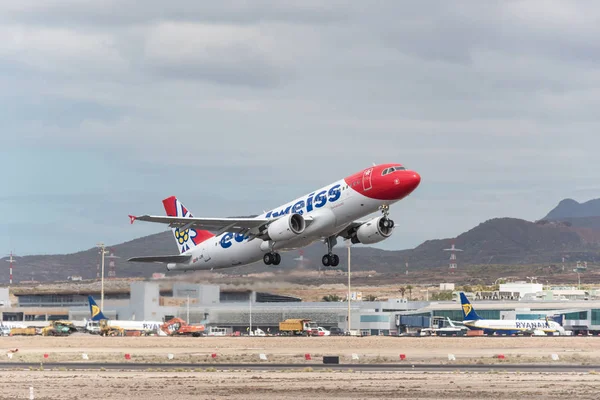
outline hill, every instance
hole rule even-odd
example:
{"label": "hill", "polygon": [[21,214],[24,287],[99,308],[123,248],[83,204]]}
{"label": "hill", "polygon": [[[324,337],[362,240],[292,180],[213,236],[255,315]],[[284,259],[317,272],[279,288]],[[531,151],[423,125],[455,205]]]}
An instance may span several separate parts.
{"label": "hill", "polygon": [[594,231],[598,235],[600,235],[600,199],[593,199],[583,203],[580,203],[572,199],[563,200],[541,220],[544,221],[558,221],[565,222],[569,225],[578,228]]}
{"label": "hill", "polygon": [[[456,247],[464,251],[458,253],[459,264],[467,265],[498,264],[518,265],[559,262],[565,253],[577,254],[590,260],[600,259],[600,241],[592,240],[586,240],[585,236],[579,229],[560,224],[535,223],[516,218],[495,218],[482,223],[452,240],[447,239],[427,241],[411,251],[410,261],[417,266],[436,265],[435,260],[442,249],[447,248],[454,242]],[[448,260],[448,253],[444,259]]]}
{"label": "hill", "polygon": [[[371,271],[391,277],[399,277],[406,271],[405,263],[409,264],[410,271],[426,271],[439,268],[440,274],[446,274],[449,256],[443,249],[450,248],[452,241],[463,252],[458,253],[459,268],[470,265],[515,265],[560,263],[563,256],[568,255],[573,259],[585,260],[592,263],[600,261],[600,235],[591,229],[576,227],[568,224],[545,221],[532,222],[513,218],[495,218],[482,223],[453,239],[428,240],[412,250],[390,251],[359,245],[352,247],[352,271]],[[71,254],[20,257],[15,265],[14,280],[19,281],[34,279],[38,281],[64,280],[73,275],[80,275],[85,279],[95,279],[100,261],[99,249],[94,248]],[[162,264],[133,263],[125,262],[129,257],[168,254],[177,254],[177,249],[170,230],[108,247],[119,258],[115,260],[117,277],[149,277],[155,272],[167,272]],[[277,267],[263,265],[262,261],[250,265],[218,271],[226,276],[253,274],[271,272],[286,273],[318,270],[323,268],[319,262],[325,251],[324,244],[316,242],[302,250],[303,260],[296,260],[301,253],[297,251],[282,253],[282,263]],[[343,242],[335,248],[340,257],[340,268],[345,270],[347,263],[347,251]],[[8,270],[0,276],[0,282],[8,282]],[[109,269],[107,258],[105,268]]]}
{"label": "hill", "polygon": [[594,199],[581,203],[578,202],[572,199],[564,199],[542,219],[547,220],[562,220],[568,218],[600,217],[600,199]]}

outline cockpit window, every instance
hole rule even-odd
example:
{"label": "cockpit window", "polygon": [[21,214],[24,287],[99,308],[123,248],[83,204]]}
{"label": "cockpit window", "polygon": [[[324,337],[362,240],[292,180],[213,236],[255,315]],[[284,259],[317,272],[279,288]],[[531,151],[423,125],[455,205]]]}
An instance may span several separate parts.
{"label": "cockpit window", "polygon": [[385,168],[387,169],[383,170],[382,175],[383,176],[388,175],[386,174],[392,173],[396,171],[406,170],[404,167],[400,166],[394,166],[396,167]]}

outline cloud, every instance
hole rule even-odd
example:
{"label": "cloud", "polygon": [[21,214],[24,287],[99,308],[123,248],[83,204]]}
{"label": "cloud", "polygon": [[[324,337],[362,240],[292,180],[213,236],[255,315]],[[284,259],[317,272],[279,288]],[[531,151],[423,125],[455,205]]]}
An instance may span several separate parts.
{"label": "cloud", "polygon": [[17,67],[26,68],[39,73],[50,73],[62,75],[88,75],[123,73],[127,68],[127,62],[120,54],[116,46],[116,39],[110,34],[89,34],[63,28],[56,28],[34,27],[15,24],[0,26],[0,35],[3,39],[0,45],[0,59]]}
{"label": "cloud", "polygon": [[26,3],[3,3],[0,7],[1,14],[8,20],[17,19],[33,24],[41,24],[74,25],[94,28],[108,26],[112,27],[136,25],[161,21],[192,21],[226,23],[249,24],[261,21],[278,21],[296,24],[323,24],[345,19],[347,13],[344,9],[353,3],[348,1],[332,0],[325,2],[319,0],[289,1],[255,0],[251,2],[243,0],[227,0],[216,2],[205,1],[173,0],[166,2],[158,0],[147,0],[142,4],[134,0],[108,0],[100,2],[92,0],[59,0],[50,2],[42,0],[33,0]]}
{"label": "cloud", "polygon": [[278,82],[277,64],[271,55],[275,51],[273,39],[261,33],[258,28],[242,26],[210,25],[171,22],[159,24],[151,29],[145,47],[145,59],[158,73],[177,79],[195,78],[222,84],[237,84],[253,86],[275,86]]}
{"label": "cloud", "polygon": [[[128,193],[131,208],[159,207],[164,193],[181,193],[192,210],[198,204],[204,216],[259,212],[364,168],[374,162],[399,162],[422,173],[422,186],[394,209],[404,226],[380,246],[405,249],[427,239],[459,233],[488,218],[507,215],[536,219],[574,191],[593,197],[600,163],[594,151],[599,146],[600,73],[597,68],[600,6],[590,2],[564,1],[460,1],[456,2],[256,1],[81,1],[4,2],[0,7],[0,91],[1,145],[10,160],[34,159],[8,178],[18,197],[62,191],[73,197],[73,208],[84,202],[77,192],[96,193],[99,199],[114,192]],[[110,209],[92,205],[108,223],[104,232],[122,231]],[[56,214],[60,211],[36,201],[29,203],[32,215]],[[105,176],[112,182],[110,188],[84,185]],[[13,199],[3,203],[8,211],[18,202]],[[72,249],[78,245],[74,240],[64,247]]]}

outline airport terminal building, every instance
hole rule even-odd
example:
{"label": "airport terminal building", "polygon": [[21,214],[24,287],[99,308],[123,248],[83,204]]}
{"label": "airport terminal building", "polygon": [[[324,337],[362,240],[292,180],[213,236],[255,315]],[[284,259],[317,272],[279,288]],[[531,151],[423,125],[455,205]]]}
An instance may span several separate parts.
{"label": "airport terminal building", "polygon": [[[228,333],[247,332],[250,326],[274,333],[278,330],[279,322],[291,318],[310,319],[325,328],[337,327],[348,330],[348,314],[352,330],[358,330],[364,335],[394,335],[419,332],[422,328],[443,327],[448,317],[454,321],[463,321],[460,301],[408,301],[404,299],[391,299],[387,301],[351,301],[349,308],[347,302],[303,302],[300,298],[246,290],[223,290],[217,285],[174,283],[171,290],[161,289],[159,282],[151,281],[131,282],[129,293],[105,293],[103,312],[110,319],[125,320],[166,321],[174,317],[182,318],[192,324],[201,323],[209,327],[225,328]],[[536,299],[515,295],[492,299],[471,297],[479,315],[487,319],[520,319],[532,320],[550,317],[563,325],[565,329],[578,333],[593,331],[600,333],[600,301],[592,300]],[[16,306],[10,306],[8,288],[0,288],[0,317],[2,321],[22,321],[31,325],[49,320],[64,319],[82,321],[90,318],[90,314],[87,293],[37,294],[18,295]],[[96,301],[100,306],[100,293],[90,293]]]}

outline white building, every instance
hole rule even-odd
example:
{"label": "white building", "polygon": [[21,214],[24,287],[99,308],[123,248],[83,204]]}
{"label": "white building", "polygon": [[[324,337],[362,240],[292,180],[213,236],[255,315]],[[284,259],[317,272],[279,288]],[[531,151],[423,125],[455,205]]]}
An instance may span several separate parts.
{"label": "white building", "polygon": [[526,294],[534,294],[543,291],[543,284],[522,282],[515,282],[513,283],[507,283],[499,285],[499,292],[511,292],[513,293],[518,292],[521,299]]}

